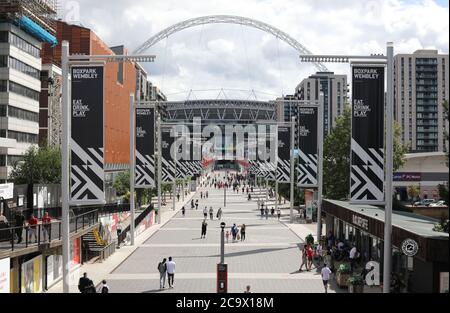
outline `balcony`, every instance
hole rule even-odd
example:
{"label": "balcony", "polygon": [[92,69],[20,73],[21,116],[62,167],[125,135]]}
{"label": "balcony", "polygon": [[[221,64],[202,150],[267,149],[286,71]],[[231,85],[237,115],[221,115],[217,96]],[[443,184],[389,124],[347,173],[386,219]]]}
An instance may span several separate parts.
{"label": "balcony", "polygon": [[419,66],[417,67],[416,68],[416,73],[422,72],[423,73],[428,73],[437,72],[437,70],[436,66],[425,67],[423,66]]}
{"label": "balcony", "polygon": [[420,79],[422,80],[416,80],[416,85],[419,86],[437,86],[437,80],[426,80]]}
{"label": "balcony", "polygon": [[436,58],[431,58],[427,59],[416,59],[416,65],[437,65],[438,63]]}
{"label": "balcony", "polygon": [[437,93],[417,93],[416,96],[417,99],[437,99]]}

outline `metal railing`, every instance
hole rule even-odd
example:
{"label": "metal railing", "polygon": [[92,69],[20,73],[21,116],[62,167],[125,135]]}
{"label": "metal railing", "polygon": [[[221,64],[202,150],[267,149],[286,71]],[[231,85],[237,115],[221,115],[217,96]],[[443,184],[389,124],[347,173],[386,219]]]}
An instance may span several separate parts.
{"label": "metal railing", "polygon": [[[11,227],[0,227],[0,252],[27,248],[31,246],[38,246],[44,244],[48,244],[54,241],[61,240],[62,232],[61,225],[61,221],[57,220],[50,223],[44,223],[40,222],[35,225],[31,225]],[[75,233],[98,223],[98,210],[91,210],[91,211],[71,217],[69,227],[70,233]]]}

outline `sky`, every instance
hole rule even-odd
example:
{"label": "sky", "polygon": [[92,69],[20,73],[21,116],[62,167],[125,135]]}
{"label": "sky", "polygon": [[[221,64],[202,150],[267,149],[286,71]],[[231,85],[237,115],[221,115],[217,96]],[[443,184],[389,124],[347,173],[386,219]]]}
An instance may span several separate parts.
{"label": "sky", "polygon": [[[385,54],[387,41],[393,41],[395,53],[411,53],[419,49],[436,49],[441,53],[449,54],[449,0],[240,0],[59,0],[59,17],[69,23],[80,24],[91,29],[109,46],[124,44],[131,53],[159,31],[185,20],[206,15],[234,15],[246,17],[266,23],[285,32],[315,54],[345,54],[358,55]],[[247,26],[230,24],[209,24],[185,29],[165,38],[147,50],[145,54],[156,55],[155,63],[144,64],[150,79],[172,100],[229,98],[244,99],[272,100],[280,96],[294,93],[295,88],[303,79],[316,72],[317,68],[312,63],[301,63],[295,49],[271,34]],[[337,74],[349,74],[349,64],[326,63],[327,68]]]}

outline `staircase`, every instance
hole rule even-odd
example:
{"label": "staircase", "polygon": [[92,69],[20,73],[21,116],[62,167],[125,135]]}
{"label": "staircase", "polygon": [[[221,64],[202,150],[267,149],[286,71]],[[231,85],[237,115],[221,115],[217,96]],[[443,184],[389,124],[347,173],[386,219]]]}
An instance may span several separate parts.
{"label": "staircase", "polygon": [[113,242],[109,244],[102,239],[97,229],[93,229],[93,230],[83,236],[82,239],[84,252],[83,255],[84,261],[90,260],[94,261],[98,260],[102,261],[108,257],[115,252],[115,243]]}

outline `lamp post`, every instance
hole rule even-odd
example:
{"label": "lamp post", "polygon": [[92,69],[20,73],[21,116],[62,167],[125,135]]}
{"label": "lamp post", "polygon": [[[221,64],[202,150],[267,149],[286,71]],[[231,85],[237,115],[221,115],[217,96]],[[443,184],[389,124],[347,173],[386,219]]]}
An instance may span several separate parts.
{"label": "lamp post", "polygon": [[226,224],[225,222],[221,222],[220,226],[221,228],[221,245],[220,260],[220,264],[224,264],[224,235],[224,231]]}
{"label": "lamp post", "polygon": [[221,222],[220,227],[221,225],[221,259],[219,264],[217,264],[217,293],[227,293],[227,283],[228,273],[227,264],[225,264],[224,259],[224,229],[226,225],[225,222]]}

